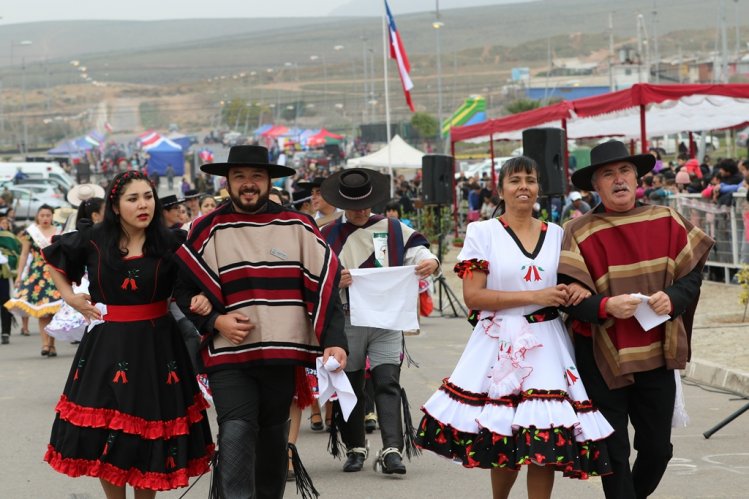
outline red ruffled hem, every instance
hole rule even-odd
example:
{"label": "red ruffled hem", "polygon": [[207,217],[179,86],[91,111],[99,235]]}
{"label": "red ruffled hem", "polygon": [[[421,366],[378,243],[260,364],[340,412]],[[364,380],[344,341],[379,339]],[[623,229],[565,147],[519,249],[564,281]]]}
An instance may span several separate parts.
{"label": "red ruffled hem", "polygon": [[55,470],[71,477],[88,476],[101,478],[117,486],[129,485],[138,488],[160,491],[164,491],[187,486],[190,477],[199,476],[207,472],[210,467],[210,461],[216,448],[213,443],[206,448],[206,456],[196,459],[190,460],[186,468],[182,468],[170,473],[144,472],[135,468],[125,470],[111,464],[96,460],[65,458],[49,444],[44,459]]}
{"label": "red ruffled hem", "polygon": [[143,438],[152,440],[159,439],[168,439],[189,433],[189,426],[203,419],[203,411],[210,406],[201,393],[197,393],[194,397],[193,404],[187,408],[187,415],[167,421],[154,421],[123,413],[115,409],[96,408],[82,406],[69,401],[66,395],[62,395],[56,407],[61,419],[76,426],[98,428],[106,428],[112,430],[119,430],[129,434],[138,435]]}

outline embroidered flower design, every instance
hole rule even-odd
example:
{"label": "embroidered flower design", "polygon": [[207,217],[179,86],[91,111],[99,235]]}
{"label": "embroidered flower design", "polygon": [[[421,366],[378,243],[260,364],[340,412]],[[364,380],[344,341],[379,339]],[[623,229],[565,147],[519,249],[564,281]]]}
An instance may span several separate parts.
{"label": "embroidered flower design", "polygon": [[168,374],[166,384],[174,384],[179,383],[180,380],[178,376],[176,371],[177,365],[176,361],[172,360],[172,361],[167,362],[167,366]]}
{"label": "embroidered flower design", "polygon": [[121,289],[125,290],[129,288],[133,291],[137,290],[138,288],[136,283],[136,279],[139,273],[139,269],[132,269],[127,271],[127,277],[123,281],[122,286],[121,284]]}
{"label": "embroidered flower design", "polygon": [[176,464],[175,459],[177,455],[177,448],[173,446],[174,447],[170,447],[169,451],[169,455],[167,457],[166,461],[165,466],[167,469],[171,469],[176,467]]}
{"label": "embroidered flower design", "polygon": [[113,379],[113,383],[119,383],[120,381],[124,384],[127,384],[128,382],[127,378],[128,362],[124,361],[117,362],[117,370]]}
{"label": "embroidered flower design", "polygon": [[572,385],[580,378],[574,374],[577,372],[575,366],[573,365],[574,366],[569,366],[565,371],[567,377],[570,385]]}
{"label": "embroidered flower design", "polygon": [[523,279],[527,282],[536,281],[540,281],[541,277],[539,271],[543,272],[545,271],[542,267],[532,264],[527,266],[525,265],[521,267],[521,270],[527,270],[525,275]]}
{"label": "embroidered flower design", "polygon": [[77,364],[76,370],[74,374],[74,380],[78,380],[79,378],[79,371],[84,367],[86,360],[87,359],[80,358]]}

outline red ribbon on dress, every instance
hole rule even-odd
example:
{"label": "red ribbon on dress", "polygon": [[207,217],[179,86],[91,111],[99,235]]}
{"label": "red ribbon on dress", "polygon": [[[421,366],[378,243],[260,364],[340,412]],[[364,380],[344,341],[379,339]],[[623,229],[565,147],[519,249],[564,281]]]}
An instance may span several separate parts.
{"label": "red ribbon on dress", "polygon": [[122,286],[121,284],[121,289],[128,289],[129,286],[131,288],[130,289],[134,291],[138,289],[135,279],[128,277],[126,277],[123,281]]}
{"label": "red ribbon on dress", "polygon": [[127,384],[128,382],[126,374],[126,371],[122,370],[118,370],[115,375],[115,376],[113,380],[114,383],[118,383],[121,380],[123,384]]}
{"label": "red ribbon on dress", "polygon": [[540,281],[541,279],[540,274],[536,265],[530,265],[524,279],[526,282],[530,282],[532,278],[533,280],[534,281]]}
{"label": "red ribbon on dress", "polygon": [[175,384],[180,382],[179,378],[176,372],[177,371],[170,371],[167,379],[166,384]]}

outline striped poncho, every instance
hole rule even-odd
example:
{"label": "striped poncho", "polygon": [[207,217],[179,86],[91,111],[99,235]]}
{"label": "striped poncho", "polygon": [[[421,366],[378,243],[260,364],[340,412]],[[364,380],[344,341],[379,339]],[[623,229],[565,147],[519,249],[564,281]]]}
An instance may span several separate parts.
{"label": "striped poncho", "polygon": [[[668,289],[676,281],[704,265],[714,241],[675,211],[666,207],[649,205],[636,207],[624,213],[606,212],[601,207],[566,224],[558,272],[586,286],[595,294],[610,296],[633,293],[651,294]],[[698,296],[694,296],[693,304],[683,314],[648,332],[644,331],[634,317],[627,319],[609,319],[601,324],[591,324],[595,358],[598,367],[610,389],[626,386],[633,382],[633,373],[645,371],[664,366],[670,369],[683,369],[689,357],[689,341],[693,316]]]}
{"label": "striped poncho", "polygon": [[[342,310],[335,294],[339,276],[338,259],[322,238],[316,225],[309,216],[268,203],[268,210],[259,214],[244,214],[236,212],[229,203],[194,222],[187,240],[176,253],[181,266],[211,301],[216,313],[240,312],[249,318],[254,327],[243,343],[236,346],[220,335],[211,335],[201,353],[202,362],[207,371],[227,366],[259,364],[288,364],[313,366],[322,346],[346,346],[342,328]],[[340,318],[332,328],[330,319],[340,313]],[[334,338],[343,338],[341,345]]]}

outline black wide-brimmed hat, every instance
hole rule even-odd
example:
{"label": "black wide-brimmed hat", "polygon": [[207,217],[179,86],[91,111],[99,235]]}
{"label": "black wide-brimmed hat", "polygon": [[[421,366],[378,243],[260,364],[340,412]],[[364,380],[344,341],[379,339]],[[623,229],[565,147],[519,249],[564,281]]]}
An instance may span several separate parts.
{"label": "black wide-brimmed hat", "polygon": [[610,140],[594,147],[590,153],[591,164],[574,172],[571,178],[573,184],[578,188],[584,190],[591,191],[595,190],[592,184],[592,177],[595,170],[610,163],[626,161],[635,165],[638,178],[652,170],[655,165],[656,159],[653,155],[649,154],[630,155],[625,144],[617,140]]}
{"label": "black wide-brimmed hat", "polygon": [[182,199],[178,199],[176,195],[168,195],[161,198],[162,209],[169,209],[184,202]]}
{"label": "black wide-brimmed hat", "polygon": [[227,162],[223,163],[213,163],[201,165],[201,171],[212,175],[227,176],[230,167],[235,166],[245,166],[261,168],[265,168],[268,172],[271,178],[278,178],[293,175],[296,171],[292,168],[270,163],[268,157],[268,151],[265,147],[252,145],[231,146]]}
{"label": "black wide-brimmed hat", "polygon": [[195,189],[190,189],[184,192],[184,200],[187,200],[200,197],[201,196],[200,192]]}
{"label": "black wide-brimmed hat", "polygon": [[311,200],[311,191],[308,189],[303,189],[301,190],[297,190],[292,193],[292,206],[296,207],[296,208],[300,207],[304,203]]}
{"label": "black wide-brimmed hat", "polygon": [[317,176],[310,180],[301,180],[297,182],[297,186],[304,189],[310,189],[314,187],[320,187],[326,178],[321,176]]}
{"label": "black wide-brimmed hat", "polygon": [[370,169],[360,168],[353,168],[335,173],[326,179],[321,186],[321,194],[324,200],[336,208],[354,210],[359,210],[373,207],[389,198],[389,177]]}

